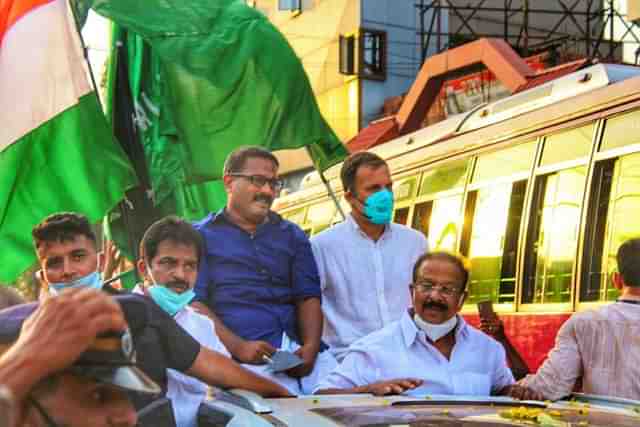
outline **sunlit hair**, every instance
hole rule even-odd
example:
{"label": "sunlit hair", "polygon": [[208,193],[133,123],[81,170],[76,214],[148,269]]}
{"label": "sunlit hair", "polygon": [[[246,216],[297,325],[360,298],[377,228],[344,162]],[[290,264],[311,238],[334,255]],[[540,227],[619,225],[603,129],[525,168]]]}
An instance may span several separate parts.
{"label": "sunlit hair", "polygon": [[197,253],[198,263],[199,263],[203,253],[204,246],[202,237],[198,231],[194,229],[190,223],[176,216],[168,216],[153,223],[145,232],[140,243],[139,250],[141,259],[148,263],[157,255],[158,248],[161,243],[165,241],[170,241],[177,244],[194,247]]}
{"label": "sunlit hair", "polygon": [[259,158],[271,161],[279,169],[279,161],[271,152],[261,147],[255,146],[245,146],[237,149],[228,155],[225,161],[223,174],[226,175],[243,172],[245,166],[248,159],[253,158]]}
{"label": "sunlit hair", "polygon": [[70,212],[63,212],[50,215],[32,229],[32,236],[34,244],[37,250],[44,243],[73,241],[78,235],[83,235],[95,243],[96,241],[96,236],[91,227],[87,217],[81,214]]}
{"label": "sunlit hair", "polygon": [[414,265],[413,272],[413,282],[415,283],[418,278],[418,272],[423,263],[430,260],[439,260],[449,262],[455,265],[463,276],[463,282],[461,292],[465,291],[469,277],[470,271],[469,261],[463,256],[445,251],[434,251],[425,253],[418,258]]}
{"label": "sunlit hair", "polygon": [[640,287],[640,238],[634,238],[626,241],[622,244],[618,250],[616,257],[618,269],[626,286],[635,287]]}
{"label": "sunlit hair", "polygon": [[340,173],[343,189],[345,192],[350,190],[351,192],[355,193],[355,188],[354,188],[357,172],[359,168],[364,166],[376,169],[382,166],[387,166],[387,163],[379,156],[373,153],[365,151],[362,151],[351,154],[348,158],[344,160]]}

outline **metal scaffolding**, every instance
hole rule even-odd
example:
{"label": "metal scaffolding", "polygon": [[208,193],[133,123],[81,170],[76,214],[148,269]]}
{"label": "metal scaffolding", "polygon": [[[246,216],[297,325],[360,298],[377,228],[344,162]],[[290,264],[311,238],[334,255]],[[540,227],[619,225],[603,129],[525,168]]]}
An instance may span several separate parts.
{"label": "metal scaffolding", "polygon": [[[640,45],[640,25],[627,21],[624,16],[615,6],[614,0],[417,0],[416,5],[423,60],[430,55],[456,46],[462,43],[484,37],[502,38],[523,56],[553,48],[561,50],[567,56],[596,58],[622,63],[623,46],[630,43]],[[640,53],[639,49],[635,51],[635,63]]]}

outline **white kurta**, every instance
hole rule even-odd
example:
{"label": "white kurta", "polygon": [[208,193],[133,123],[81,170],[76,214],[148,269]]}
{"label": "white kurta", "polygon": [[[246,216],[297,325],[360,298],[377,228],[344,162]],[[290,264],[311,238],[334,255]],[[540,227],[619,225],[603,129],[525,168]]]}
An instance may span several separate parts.
{"label": "white kurta", "polygon": [[423,331],[419,330],[405,309],[401,319],[353,344],[340,365],[318,386],[316,390],[333,388],[346,389],[401,378],[417,378],[425,381],[416,391],[427,394],[472,395],[489,395],[513,383],[514,379],[506,361],[505,352],[501,344],[468,324],[459,316],[455,334],[456,342],[448,360],[428,340]]}
{"label": "white kurta", "polygon": [[350,214],[345,221],[313,237],[311,243],[320,276],[322,293],[322,309],[324,316],[323,340],[330,348],[335,357],[340,361],[350,345],[358,339],[378,330],[399,319],[404,310],[411,305],[409,286],[412,280],[412,272],[416,260],[428,250],[427,241],[423,234],[405,226],[393,223],[388,225],[378,241],[373,241],[361,230]]}

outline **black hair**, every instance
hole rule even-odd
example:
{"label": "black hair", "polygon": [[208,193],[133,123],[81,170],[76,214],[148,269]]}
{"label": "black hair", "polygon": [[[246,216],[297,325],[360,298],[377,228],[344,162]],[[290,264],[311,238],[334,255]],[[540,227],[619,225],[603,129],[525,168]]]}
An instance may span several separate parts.
{"label": "black hair", "polygon": [[32,237],[36,249],[40,248],[44,243],[72,241],[79,235],[82,235],[96,243],[96,236],[91,227],[87,217],[81,214],[70,212],[63,212],[50,215],[38,224],[32,230]]}
{"label": "black hair", "polygon": [[432,260],[440,260],[449,262],[455,265],[463,276],[463,282],[461,292],[465,292],[470,272],[467,259],[459,255],[444,251],[434,251],[425,253],[418,258],[414,265],[412,278],[414,283],[415,283],[418,277],[418,273],[421,266],[425,261]]}
{"label": "black hair", "polygon": [[279,168],[279,161],[270,151],[258,146],[246,146],[244,147],[240,147],[229,154],[225,161],[223,173],[225,175],[236,173],[241,173],[246,165],[246,161],[250,158],[260,158],[269,160],[275,164],[276,168]]}
{"label": "black hair", "polygon": [[348,158],[344,160],[340,175],[344,192],[349,191],[355,192],[354,186],[357,172],[359,168],[365,166],[378,169],[376,168],[383,166],[387,166],[387,163],[380,157],[372,152],[362,151],[351,154]]}
{"label": "black hair", "polygon": [[634,238],[626,241],[621,245],[617,252],[616,258],[619,271],[626,286],[633,287],[640,287],[640,238]]}
{"label": "black hair", "polygon": [[141,240],[139,250],[141,259],[148,263],[156,256],[159,245],[163,242],[168,240],[177,243],[195,247],[199,263],[203,255],[203,239],[199,232],[188,222],[176,216],[168,216],[153,223],[145,232]]}

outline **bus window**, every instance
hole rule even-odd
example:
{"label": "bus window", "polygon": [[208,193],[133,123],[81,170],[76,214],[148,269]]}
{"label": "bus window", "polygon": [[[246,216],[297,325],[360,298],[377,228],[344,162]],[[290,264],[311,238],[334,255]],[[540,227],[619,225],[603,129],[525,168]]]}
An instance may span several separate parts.
{"label": "bus window", "polygon": [[525,143],[480,156],[478,158],[473,175],[472,183],[477,183],[524,172],[530,172],[536,150],[536,140]]}
{"label": "bus window", "polygon": [[513,183],[506,183],[489,186],[469,193],[468,197],[469,217],[474,219],[470,223],[468,254],[471,264],[471,273],[469,283],[469,296],[466,303],[475,304],[480,301],[489,300],[495,303],[513,303],[515,299],[516,266],[517,256],[518,236],[524,201],[524,196],[526,188],[526,180]]}
{"label": "bus window", "polygon": [[460,226],[462,222],[460,219],[460,212],[462,201],[462,195],[455,195],[450,197],[434,200],[429,221],[427,238],[430,249],[452,251],[456,251],[459,234]]}
{"label": "bus window", "polygon": [[393,221],[399,224],[406,225],[407,223],[408,216],[409,212],[409,207],[404,207],[406,208],[396,209],[394,213],[394,217]]}
{"label": "bus window", "polygon": [[606,120],[602,144],[600,152],[628,145],[640,143],[640,111],[634,111],[636,112],[629,113]]}
{"label": "bus window", "polygon": [[525,259],[525,270],[523,294],[523,303],[568,303],[571,299],[571,288],[574,262],[575,262],[581,207],[583,197],[586,169],[585,165],[537,177]]}
{"label": "bus window", "polygon": [[585,266],[582,277],[580,298],[581,302],[596,301],[611,301],[617,299],[618,293],[611,283],[611,273],[617,270],[616,255],[619,246],[626,240],[640,236],[640,223],[634,219],[640,209],[640,154],[634,154],[614,159],[610,159],[597,163],[594,174],[590,212],[586,238],[585,243]]}
{"label": "bus window", "polygon": [[459,160],[447,164],[436,169],[426,171],[423,176],[419,192],[419,196],[431,195],[440,192],[464,187],[469,166],[469,160]]}
{"label": "bus window", "polygon": [[[430,235],[429,234],[429,226],[433,205],[433,201],[429,201],[415,205],[413,220],[412,224],[412,228],[421,232],[426,236]],[[431,241],[428,246],[432,247]]]}
{"label": "bus window", "polygon": [[546,138],[543,149],[541,162],[541,166],[543,166],[576,159],[588,156],[590,152],[594,127],[593,123],[583,127],[551,135]]}

